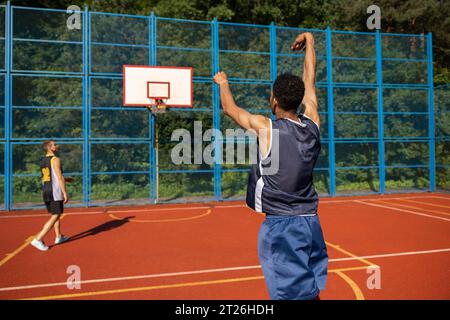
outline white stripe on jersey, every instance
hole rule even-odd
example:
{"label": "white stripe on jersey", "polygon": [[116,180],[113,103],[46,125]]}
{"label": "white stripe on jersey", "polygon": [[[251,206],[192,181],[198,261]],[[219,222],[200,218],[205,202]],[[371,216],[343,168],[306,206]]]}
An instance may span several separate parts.
{"label": "white stripe on jersey", "polygon": [[59,181],[58,177],[55,172],[53,165],[53,159],[55,158],[52,158],[50,162],[51,163],[52,181],[52,187],[53,197],[54,201],[60,201],[64,200],[63,194]]}
{"label": "white stripe on jersey", "polygon": [[264,187],[264,183],[262,175],[258,180],[256,184],[255,195],[255,211],[258,212],[262,213],[262,192]]}

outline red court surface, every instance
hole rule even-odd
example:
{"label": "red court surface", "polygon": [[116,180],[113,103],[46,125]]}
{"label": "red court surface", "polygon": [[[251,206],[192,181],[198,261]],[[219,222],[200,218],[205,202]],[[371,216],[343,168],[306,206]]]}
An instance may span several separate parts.
{"label": "red court surface", "polygon": [[[0,212],[0,299],[269,299],[257,255],[257,234],[264,217],[254,213],[241,202],[211,203],[125,207],[67,209],[62,222],[62,232],[72,238],[69,242],[54,247],[42,253],[28,244],[49,217],[44,211]],[[344,198],[321,198],[319,213],[330,257],[327,289],[320,294],[323,299],[450,299],[450,195],[437,193],[409,194]],[[80,288],[67,288],[68,266],[78,266],[80,271]],[[44,240],[48,245],[54,241],[54,235],[52,230]],[[369,284],[379,284],[375,288]]]}

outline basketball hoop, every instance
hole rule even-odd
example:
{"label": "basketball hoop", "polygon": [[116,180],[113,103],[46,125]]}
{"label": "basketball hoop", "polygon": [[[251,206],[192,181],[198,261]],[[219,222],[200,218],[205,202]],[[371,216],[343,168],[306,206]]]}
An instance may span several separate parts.
{"label": "basketball hoop", "polygon": [[145,66],[123,65],[123,106],[140,106],[145,107],[154,114],[164,113],[167,108],[193,108],[193,72],[191,67],[161,66]]}

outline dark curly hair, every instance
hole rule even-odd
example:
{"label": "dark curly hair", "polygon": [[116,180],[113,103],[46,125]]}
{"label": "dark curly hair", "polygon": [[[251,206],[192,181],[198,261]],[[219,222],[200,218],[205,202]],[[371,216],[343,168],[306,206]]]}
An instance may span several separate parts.
{"label": "dark curly hair", "polygon": [[285,73],[278,76],[275,81],[273,85],[273,97],[277,99],[278,105],[281,108],[286,111],[297,111],[303,99],[305,90],[303,82],[301,78],[295,75],[289,73]]}

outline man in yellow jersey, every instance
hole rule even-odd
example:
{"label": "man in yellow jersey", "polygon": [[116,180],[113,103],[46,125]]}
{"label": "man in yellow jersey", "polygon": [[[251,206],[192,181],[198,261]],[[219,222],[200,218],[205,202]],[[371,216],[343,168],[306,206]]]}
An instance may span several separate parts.
{"label": "man in yellow jersey", "polygon": [[52,140],[48,140],[43,143],[43,148],[46,153],[45,157],[41,160],[41,172],[43,191],[43,199],[47,208],[48,212],[52,215],[43,228],[33,241],[30,244],[42,251],[45,251],[49,249],[42,240],[53,226],[56,234],[55,244],[59,244],[68,240],[69,238],[61,234],[60,229],[60,218],[62,213],[63,215],[64,206],[68,201],[68,197],[65,185],[65,179],[63,176],[63,171],[61,161],[55,154],[58,150],[56,142]]}

